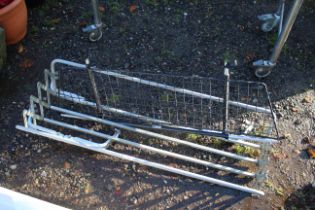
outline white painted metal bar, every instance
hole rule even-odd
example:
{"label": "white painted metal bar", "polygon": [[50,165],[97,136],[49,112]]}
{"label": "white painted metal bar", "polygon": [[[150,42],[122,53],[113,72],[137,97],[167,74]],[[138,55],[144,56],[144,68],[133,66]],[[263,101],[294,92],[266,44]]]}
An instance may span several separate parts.
{"label": "white painted metal bar", "polygon": [[[259,149],[261,146],[258,144],[253,143],[245,141],[238,139],[234,140],[215,136],[215,138],[217,138],[221,140],[226,142],[238,144],[255,148]],[[162,128],[162,126],[158,125],[146,126],[147,125],[134,124],[124,123],[122,124],[128,125],[134,127],[144,128],[149,129],[161,130]],[[186,132],[193,132],[202,135],[206,135],[211,136],[211,133],[205,130],[201,130],[185,127],[186,128],[185,131]],[[75,116],[67,114],[61,114],[62,117],[75,119],[82,120],[86,120],[88,119],[77,117],[79,116]],[[178,131],[176,128],[175,130],[172,128],[163,127],[163,129],[166,130],[174,131]],[[207,132],[207,134],[203,134],[203,132]],[[199,130],[202,133],[198,133]],[[185,128],[183,127],[181,127],[181,128]],[[221,134],[221,132],[218,133]],[[213,133],[215,133],[214,131]]]}
{"label": "white painted metal bar", "polygon": [[175,168],[158,163],[146,160],[128,155],[112,151],[104,148],[100,148],[97,143],[94,143],[81,138],[66,135],[58,134],[54,134],[32,129],[17,125],[16,128],[20,130],[52,139],[62,142],[70,144],[84,148],[98,152],[118,158],[123,159],[128,161],[132,161],[140,164],[145,165],[162,170],[170,172],[192,178],[211,183],[225,187],[234,189],[242,191],[256,195],[264,195],[264,192],[244,186],[239,185],[209,177],[201,175],[181,169]]}
{"label": "white painted metal bar", "polygon": [[[49,123],[55,125],[85,133],[109,140],[102,144],[99,144],[100,147],[107,147],[110,142],[115,141],[124,144],[132,146],[137,148],[146,150],[171,157],[180,159],[198,164],[208,167],[226,171],[233,173],[251,177],[253,177],[256,175],[253,173],[242,170],[237,169],[219,164],[217,164],[202,160],[196,158],[190,157],[172,152],[170,152],[160,149],[145,145],[134,142],[130,140],[119,138],[118,137],[118,136],[120,132],[117,132],[112,136],[99,132],[73,125],[47,118],[43,118],[43,122]],[[29,127],[35,128],[37,127],[33,125],[31,127],[29,123]]]}
{"label": "white painted metal bar", "polygon": [[20,193],[1,187],[0,188],[0,209],[3,210],[55,210],[70,210],[70,209],[50,203],[46,201],[38,199],[34,197]]}
{"label": "white painted metal bar", "polygon": [[99,118],[92,116],[69,110],[62,108],[54,106],[50,106],[49,108],[53,110],[67,114],[84,118],[93,121],[101,123],[112,126],[117,128],[126,130],[142,134],[148,136],[158,138],[164,140],[173,142],[181,144],[192,147],[193,148],[198,149],[212,153],[240,160],[256,163],[258,162],[258,160],[253,158],[243,156],[228,152],[208,147],[190,142],[182,140],[172,137],[157,133],[156,133],[138,128],[136,128],[124,125],[120,123],[113,122],[108,120]]}

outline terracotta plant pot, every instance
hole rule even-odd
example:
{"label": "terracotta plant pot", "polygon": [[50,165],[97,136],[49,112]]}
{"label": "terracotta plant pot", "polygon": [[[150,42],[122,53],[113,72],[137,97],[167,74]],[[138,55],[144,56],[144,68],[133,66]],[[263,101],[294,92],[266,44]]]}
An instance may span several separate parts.
{"label": "terracotta plant pot", "polygon": [[24,0],[15,0],[6,6],[0,9],[0,26],[5,29],[6,39],[6,43],[9,44],[14,44],[18,42],[22,39],[23,39],[26,34],[27,30],[27,11],[26,7],[25,2]]}

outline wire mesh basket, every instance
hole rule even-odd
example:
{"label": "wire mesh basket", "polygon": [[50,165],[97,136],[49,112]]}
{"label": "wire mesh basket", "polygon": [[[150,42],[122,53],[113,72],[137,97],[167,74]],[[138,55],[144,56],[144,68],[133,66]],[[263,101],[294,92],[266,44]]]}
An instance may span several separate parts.
{"label": "wire mesh basket", "polygon": [[[107,70],[91,67],[89,63],[79,64],[64,60],[56,59],[51,63],[51,69],[45,71],[45,84],[38,83],[38,97],[31,96],[30,109],[23,111],[24,121],[24,126],[16,126],[21,130],[120,158],[212,183],[254,194],[263,195],[261,191],[237,184],[203,175],[152,161],[127,154],[121,151],[115,151],[111,144],[116,142],[143,150],[201,165],[234,174],[261,179],[264,175],[264,167],[267,161],[269,145],[276,142],[277,132],[275,119],[272,109],[266,85],[262,83],[230,80],[229,71],[225,67],[224,80],[200,77],[188,77],[171,75]],[[227,146],[218,149],[210,145],[181,139],[181,133],[202,135],[228,142],[232,144],[253,148],[259,151],[258,156],[254,157],[236,153]],[[196,158],[192,155],[184,154],[180,151],[174,152],[175,145],[181,145],[218,156],[223,156],[232,160],[225,165]],[[167,149],[154,145],[144,144],[136,140],[131,140],[121,137],[121,131],[127,131],[135,139],[140,135],[172,143]],[[258,166],[256,172],[244,169],[238,165],[238,161],[254,164]],[[55,71],[58,63],[69,67]]]}

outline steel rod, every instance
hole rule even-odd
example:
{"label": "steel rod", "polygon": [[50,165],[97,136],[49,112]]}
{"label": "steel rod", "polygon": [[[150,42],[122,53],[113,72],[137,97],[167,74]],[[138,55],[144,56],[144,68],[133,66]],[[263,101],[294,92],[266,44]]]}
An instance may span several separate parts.
{"label": "steel rod", "polygon": [[86,59],[86,70],[87,70],[90,81],[92,88],[94,96],[96,103],[97,110],[102,114],[103,114],[103,109],[101,107],[101,102],[98,89],[96,84],[95,77],[90,67],[90,63],[89,59]]}
{"label": "steel rod", "polygon": [[225,84],[225,92],[224,105],[225,103],[224,109],[225,107],[224,112],[223,117],[224,115],[223,124],[223,131],[225,134],[229,133],[229,104],[230,86],[230,73],[228,68],[224,68]]}
{"label": "steel rod", "polygon": [[193,148],[198,149],[212,153],[240,160],[256,163],[258,162],[258,160],[253,158],[243,156],[232,153],[219,150],[190,142],[182,140],[172,137],[161,134],[156,133],[138,128],[136,128],[124,125],[120,123],[116,123],[105,119],[101,119],[96,117],[80,113],[62,108],[54,106],[50,106],[49,108],[56,111],[80,117],[97,122],[112,126],[117,128],[126,130],[134,132],[148,136],[153,137],[160,139],[177,143],[192,147]]}
{"label": "steel rod", "polygon": [[286,42],[297,17],[302,6],[304,0],[295,0],[287,18],[285,22],[284,26],[278,39],[273,50],[273,52],[270,58],[270,60],[272,63],[276,63]]}
{"label": "steel rod", "polygon": [[99,0],[90,0],[92,1],[92,5],[94,20],[96,27],[100,28],[102,25],[102,23],[99,10]]}
{"label": "steel rod", "polygon": [[162,170],[170,172],[192,178],[196,179],[221,186],[238,190],[256,195],[264,195],[264,192],[244,186],[232,183],[201,175],[181,169],[175,168],[158,163],[146,160],[128,155],[112,151],[104,148],[100,148],[96,146],[91,146],[93,143],[84,139],[76,137],[67,136],[59,134],[53,134],[40,131],[32,129],[17,125],[16,128],[20,130],[52,139],[62,142],[70,144],[84,148],[98,152],[118,158],[123,159],[128,161],[132,161],[140,164],[145,165]]}
{"label": "steel rod", "polygon": [[[151,125],[152,126],[146,125],[135,124],[125,123],[121,123],[123,124],[134,127],[136,127],[148,129],[161,130],[161,129],[171,131],[188,133],[193,133],[201,135],[203,135],[220,139],[220,140],[225,141],[230,143],[239,144],[255,148],[260,148],[260,145],[258,144],[253,143],[245,141],[239,139],[233,140],[229,139],[228,135],[225,134],[221,132],[210,132],[206,130],[201,129],[197,129],[185,127],[171,126]],[[71,118],[84,120],[86,119],[76,117],[71,115]],[[70,118],[70,115],[68,115],[69,116]]]}
{"label": "steel rod", "polygon": [[[253,173],[242,170],[237,169],[219,164],[214,163],[183,155],[172,152],[167,151],[149,146],[137,143],[130,140],[119,138],[118,137],[119,133],[115,133],[113,136],[102,133],[77,126],[58,121],[51,119],[47,118],[43,118],[43,122],[74,130],[77,131],[82,132],[102,138],[111,140],[110,141],[110,142],[115,141],[123,144],[132,146],[141,149],[146,150],[171,157],[176,158],[187,161],[205,166],[238,174],[246,176],[254,177],[256,173]],[[109,140],[104,143],[98,145],[101,147],[109,146],[108,145]],[[36,126],[33,127],[36,128]]]}

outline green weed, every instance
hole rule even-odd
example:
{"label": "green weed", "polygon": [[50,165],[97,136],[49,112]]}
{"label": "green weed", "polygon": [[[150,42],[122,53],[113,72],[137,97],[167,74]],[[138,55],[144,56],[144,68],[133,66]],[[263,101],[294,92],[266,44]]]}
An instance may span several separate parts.
{"label": "green weed", "polygon": [[259,155],[259,150],[253,149],[255,148],[240,145],[236,144],[232,146],[232,150],[237,154],[244,155],[252,157],[258,157]]}

